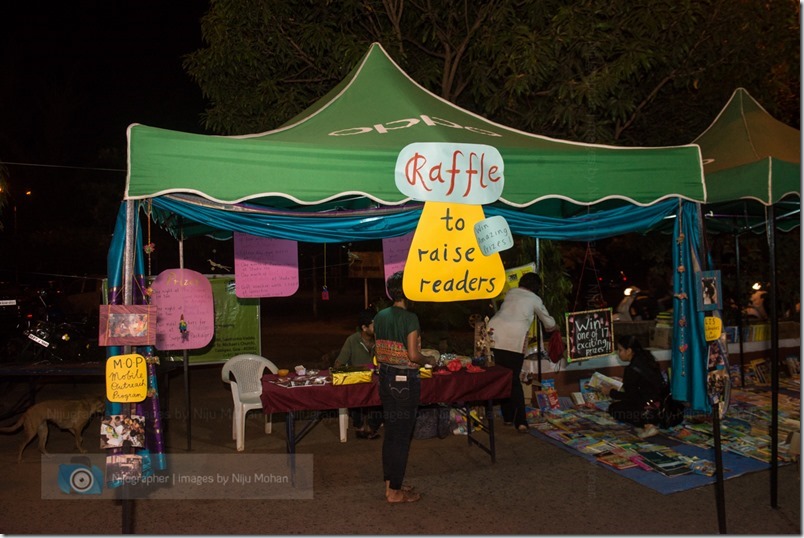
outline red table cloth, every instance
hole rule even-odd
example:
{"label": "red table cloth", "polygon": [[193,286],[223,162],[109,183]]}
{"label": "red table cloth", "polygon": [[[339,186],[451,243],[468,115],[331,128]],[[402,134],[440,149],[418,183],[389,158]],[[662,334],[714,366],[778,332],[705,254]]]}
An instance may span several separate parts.
{"label": "red table cloth", "polygon": [[[287,388],[271,382],[279,377],[274,374],[265,374],[262,379],[263,390],[261,397],[264,413],[288,412],[376,406],[381,405],[377,385],[377,376],[372,376],[372,382],[336,386],[329,384],[324,385]],[[510,396],[512,371],[506,368],[498,366],[492,366],[479,373],[470,373],[464,370],[445,375],[435,375],[431,378],[422,379],[420,403],[424,405],[436,403],[458,403],[502,399]]]}

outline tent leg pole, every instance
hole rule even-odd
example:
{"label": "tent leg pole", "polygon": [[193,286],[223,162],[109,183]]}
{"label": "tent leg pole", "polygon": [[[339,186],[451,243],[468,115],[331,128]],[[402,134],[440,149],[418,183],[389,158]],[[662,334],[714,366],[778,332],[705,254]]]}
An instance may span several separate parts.
{"label": "tent leg pole", "polygon": [[[744,388],[745,384],[744,352],[743,343],[743,308],[738,300],[738,334],[737,336],[739,345],[740,367],[740,386]],[[736,273],[737,283],[736,288],[738,295],[738,299],[740,296],[741,275],[740,254],[740,249],[739,234],[735,234],[735,246],[736,268]]]}
{"label": "tent leg pole", "polygon": [[724,481],[724,474],[722,458],[721,433],[720,430],[720,403],[716,401],[712,407],[713,421],[714,445],[714,449],[716,468],[716,497],[718,524],[720,534],[727,534],[725,504]]}
{"label": "tent leg pole", "polygon": [[[133,305],[133,289],[134,271],[135,225],[137,202],[129,199],[126,203],[126,221],[123,256],[123,268],[122,291],[124,305]],[[132,499],[124,497],[121,502],[122,503],[121,522],[121,530],[123,534],[133,534],[134,520],[134,507]],[[131,353],[131,346],[123,346],[123,353]],[[123,491],[127,491],[127,487],[124,483]]]}
{"label": "tent leg pole", "polygon": [[[185,418],[186,432],[186,450],[191,452],[191,419],[192,413],[191,408],[189,378],[189,354],[187,349],[183,349],[183,369],[184,381],[185,403],[187,413]],[[179,268],[184,270],[183,229],[180,234],[179,243]]]}
{"label": "tent leg pole", "polygon": [[772,394],[771,425],[771,466],[770,483],[771,489],[770,496],[772,508],[778,508],[778,403],[779,381],[779,355],[778,332],[777,293],[775,233],[776,228],[774,207],[772,203],[768,208],[768,241],[769,251],[770,293],[771,357],[771,390]]}

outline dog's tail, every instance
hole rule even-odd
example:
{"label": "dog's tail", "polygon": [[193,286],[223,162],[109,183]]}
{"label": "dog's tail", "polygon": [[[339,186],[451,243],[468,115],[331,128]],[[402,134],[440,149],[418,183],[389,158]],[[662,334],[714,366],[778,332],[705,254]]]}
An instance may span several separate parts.
{"label": "dog's tail", "polygon": [[15,424],[5,427],[0,427],[0,433],[11,433],[15,432],[21,428],[23,424],[25,419],[24,413],[18,420]]}

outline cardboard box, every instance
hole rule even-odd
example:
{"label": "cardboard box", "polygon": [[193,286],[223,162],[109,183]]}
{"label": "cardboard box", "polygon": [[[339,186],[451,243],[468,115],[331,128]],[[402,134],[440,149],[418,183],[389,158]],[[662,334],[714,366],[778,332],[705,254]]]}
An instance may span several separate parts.
{"label": "cardboard box", "polygon": [[667,349],[671,348],[673,332],[673,328],[669,326],[657,325],[651,330],[649,344],[650,348]]}

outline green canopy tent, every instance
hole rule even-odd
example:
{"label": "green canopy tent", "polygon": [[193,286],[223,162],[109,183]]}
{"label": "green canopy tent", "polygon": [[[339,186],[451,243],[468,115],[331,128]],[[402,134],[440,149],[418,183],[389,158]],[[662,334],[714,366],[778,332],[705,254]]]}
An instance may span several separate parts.
{"label": "green canopy tent", "polygon": [[779,214],[776,220],[777,228],[788,230],[799,224],[800,190],[800,131],[774,119],[744,88],[737,88],[712,124],[691,143],[700,145],[703,159],[707,198],[706,212],[713,218],[716,229],[755,229],[764,224],[766,208],[775,206]]}
{"label": "green canopy tent", "polygon": [[265,133],[237,136],[212,136],[184,133],[135,124],[128,128],[129,167],[125,195],[126,200],[146,199],[176,193],[191,193],[212,201],[230,204],[241,202],[281,209],[304,206],[317,211],[327,207],[356,208],[374,206],[400,206],[410,200],[395,187],[392,174],[400,149],[413,142],[441,142],[487,144],[497,148],[505,161],[505,188],[500,202],[512,208],[538,207],[531,210],[560,217],[565,207],[619,201],[646,206],[671,197],[703,202],[705,195],[698,149],[695,145],[657,148],[623,148],[561,141],[508,128],[462,109],[420,87],[375,43],[351,73],[325,96],[282,127]]}
{"label": "green canopy tent", "polygon": [[[149,202],[154,218],[180,238],[209,233],[223,238],[235,231],[312,242],[339,242],[403,235],[415,229],[422,206],[399,191],[394,183],[394,170],[399,152],[410,143],[433,142],[484,144],[497,148],[505,164],[504,185],[499,201],[484,207],[487,215],[504,215],[513,233],[550,239],[585,240],[650,229],[666,218],[707,200],[699,148],[695,145],[655,148],[625,148],[564,141],[515,130],[460,108],[422,88],[393,61],[379,44],[374,44],[347,77],[320,100],[281,127],[264,133],[236,136],[209,136],[172,131],[136,124],[128,128],[128,173],[125,192],[127,222],[134,221],[136,201]],[[703,374],[688,377],[678,396],[699,409],[707,409]],[[698,345],[689,346],[687,371],[706,369]],[[703,338],[695,320],[687,328],[689,338]],[[128,225],[125,252],[133,245],[133,225]],[[683,233],[689,239],[699,234],[688,229]],[[123,275],[129,283],[134,275]]]}
{"label": "green canopy tent", "polygon": [[[778,377],[779,343],[778,317],[776,305],[776,229],[788,230],[800,224],[800,131],[774,119],[744,88],[738,88],[710,126],[693,142],[699,145],[702,152],[707,190],[706,213],[717,230],[726,229],[735,234],[736,250],[739,254],[739,236],[741,232],[767,229],[771,285],[770,298],[772,405],[771,504],[776,507],[776,487],[778,443]],[[742,326],[738,330],[741,367],[743,362],[742,343]],[[739,259],[738,255],[737,277],[739,282]]]}

